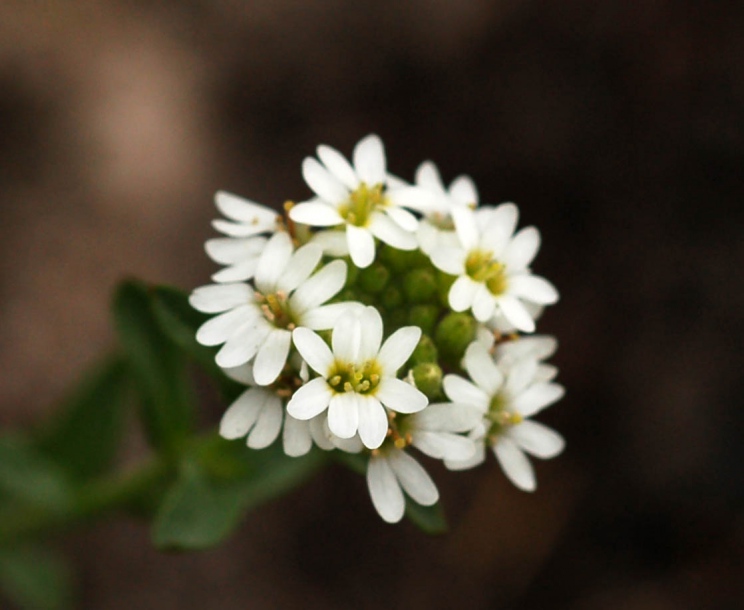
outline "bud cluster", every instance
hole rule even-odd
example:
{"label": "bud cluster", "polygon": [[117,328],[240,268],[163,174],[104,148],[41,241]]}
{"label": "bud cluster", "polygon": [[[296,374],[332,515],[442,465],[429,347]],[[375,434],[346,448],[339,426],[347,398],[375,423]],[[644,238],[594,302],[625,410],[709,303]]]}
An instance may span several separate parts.
{"label": "bud cluster", "polygon": [[381,139],[371,134],[356,145],[351,163],[332,147],[318,146],[318,158],[306,158],[301,172],[315,196],[305,202],[285,204],[285,214],[221,191],[215,204],[228,220],[214,220],[214,227],[226,236],[207,241],[207,254],[224,268],[213,275],[214,284],[195,289],[189,300],[195,309],[216,315],[199,328],[196,339],[204,345],[221,346],[215,360],[227,375],[247,386],[224,415],[219,431],[226,439],[245,438],[250,448],[261,449],[281,436],[286,455],[303,456],[313,447],[361,454],[367,459],[367,482],[373,504],[384,520],[397,523],[403,516],[406,495],[423,506],[435,504],[440,496],[433,481],[412,454],[412,448],[442,462],[456,471],[481,464],[490,448],[509,479],[523,490],[535,489],[534,471],[526,455],[547,459],[563,451],[561,435],[529,418],[562,397],[564,389],[553,381],[557,370],[544,362],[557,347],[553,338],[531,334],[543,306],[557,302],[558,293],[548,281],[531,273],[530,265],[540,246],[540,235],[533,226],[516,231],[518,212],[515,204],[479,205],[475,185],[464,175],[445,188],[433,163],[422,163],[411,185],[388,173]]}

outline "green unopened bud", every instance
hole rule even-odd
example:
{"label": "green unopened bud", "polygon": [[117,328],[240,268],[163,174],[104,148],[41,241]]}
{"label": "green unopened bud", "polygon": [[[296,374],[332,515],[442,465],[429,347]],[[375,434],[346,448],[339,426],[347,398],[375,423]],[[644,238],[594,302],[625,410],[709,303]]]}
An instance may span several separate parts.
{"label": "green unopened bud", "polygon": [[437,282],[439,299],[442,305],[448,306],[449,291],[456,278],[455,276],[439,271],[437,273]]}
{"label": "green unopened bud", "polygon": [[419,268],[408,272],[405,276],[403,285],[406,297],[409,303],[432,303],[436,298],[438,287],[436,279],[435,269]]}
{"label": "green unopened bud", "polygon": [[362,290],[374,294],[381,292],[388,283],[390,276],[390,272],[382,263],[377,262],[362,270],[358,273],[357,282],[357,286]]}
{"label": "green unopened bud", "polygon": [[399,308],[403,301],[403,296],[400,290],[395,285],[389,285],[381,296],[381,300],[382,304],[386,309],[391,310]]}
{"label": "green unopened bud", "polygon": [[458,366],[468,345],[472,342],[475,337],[476,331],[476,321],[472,316],[466,313],[451,312],[438,325],[435,332],[435,341],[441,355],[446,361],[454,366]]}
{"label": "green unopened bud", "polygon": [[411,367],[422,363],[435,363],[438,359],[438,351],[434,342],[430,336],[423,334],[420,339],[409,360]]}
{"label": "green unopened bud", "polygon": [[434,305],[414,305],[409,312],[409,324],[415,325],[421,328],[424,334],[432,334],[440,313],[440,311],[438,307]]}
{"label": "green unopened bud", "polygon": [[428,258],[419,250],[411,250],[409,251],[401,250],[388,246],[380,250],[380,257],[382,261],[394,271],[398,273],[402,273],[418,267],[423,267],[431,265]]}
{"label": "green unopened bud", "polygon": [[345,258],[346,266],[347,266],[346,287],[354,286],[357,280],[360,270],[357,266],[352,263],[350,259]]}
{"label": "green unopened bud", "polygon": [[431,400],[437,399],[441,395],[442,379],[442,369],[435,363],[431,362],[427,362],[416,365],[412,370],[414,382],[417,388],[422,392]]}

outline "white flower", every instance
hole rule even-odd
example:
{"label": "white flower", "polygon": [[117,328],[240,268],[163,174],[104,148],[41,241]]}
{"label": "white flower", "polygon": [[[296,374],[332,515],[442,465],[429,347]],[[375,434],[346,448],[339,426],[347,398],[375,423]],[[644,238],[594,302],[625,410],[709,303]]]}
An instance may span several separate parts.
{"label": "white flower", "polygon": [[288,235],[281,231],[270,238],[258,261],[254,279],[255,289],[246,283],[218,284],[197,288],[190,297],[190,304],[200,312],[221,314],[201,325],[197,333],[197,342],[208,346],[224,344],[216,356],[217,364],[224,368],[235,367],[254,360],[253,374],[257,385],[268,385],[276,380],[286,363],[290,351],[293,328],[302,326],[318,330],[330,329],[338,316],[358,304],[342,303],[322,305],[342,290],[346,277],[346,264],[339,260],[329,263],[313,274],[322,256],[321,248],[311,243],[301,247],[295,251]]}
{"label": "white flower", "polygon": [[210,239],[205,244],[206,252],[214,261],[227,267],[214,274],[211,279],[216,282],[234,282],[247,280],[253,277],[260,255],[267,243],[267,238],[259,235],[266,233],[274,233],[281,220],[280,215],[272,209],[223,191],[218,191],[215,196],[215,202],[218,209],[234,223],[220,219],[213,221],[213,226],[228,237]]}
{"label": "white flower", "polygon": [[487,207],[474,211],[464,206],[453,208],[452,214],[459,242],[457,247],[437,247],[431,254],[432,263],[443,271],[457,277],[449,292],[449,304],[456,312],[472,309],[475,319],[484,323],[499,313],[518,329],[527,332],[534,332],[534,320],[524,302],[529,302],[542,305],[555,303],[559,296],[553,285],[543,278],[532,274],[528,267],[538,250],[540,243],[539,232],[533,227],[526,227],[513,236],[519,210],[513,203],[505,203],[495,208]]}
{"label": "white flower", "polygon": [[470,460],[445,462],[450,469],[465,469],[481,463],[485,457],[485,445],[490,445],[498,461],[507,477],[519,488],[526,491],[533,491],[536,486],[534,471],[525,453],[545,459],[557,456],[564,449],[564,440],[557,432],[543,425],[527,419],[561,398],[564,393],[563,386],[536,378],[538,363],[537,358],[525,358],[509,366],[505,375],[493,360],[482,343],[474,342],[466,349],[465,366],[472,382],[456,375],[447,375],[444,379],[444,391],[452,401],[472,405],[480,409],[483,416],[482,426],[472,434],[474,439],[481,441],[480,447]]}
{"label": "white flower", "polygon": [[475,185],[468,176],[460,176],[453,181],[447,190],[444,185],[436,166],[429,160],[419,166],[416,172],[415,183],[419,190],[407,189],[399,193],[397,199],[400,203],[421,213],[424,217],[419,223],[417,234],[420,249],[428,255],[439,246],[457,246],[458,242],[452,219],[452,209],[463,206],[474,208],[478,203],[478,195]]}
{"label": "white flower", "polygon": [[[317,150],[320,161],[310,157],[305,159],[302,166],[303,177],[318,197],[296,205],[290,209],[289,216],[295,222],[316,227],[332,227],[345,225],[345,239],[341,240],[339,231],[322,232],[318,240],[332,253],[339,255],[349,254],[355,265],[361,268],[369,266],[375,258],[375,237],[397,249],[412,250],[418,246],[414,235],[418,222],[416,217],[397,203],[396,198],[400,183],[387,174],[385,153],[381,140],[375,135],[371,135],[358,142],[353,153],[353,167],[337,150],[321,144]],[[408,192],[407,199],[415,199],[415,194]]]}
{"label": "white flower", "polygon": [[364,446],[373,449],[379,447],[385,438],[388,428],[388,417],[385,407],[395,412],[412,413],[424,409],[428,403],[426,396],[408,383],[396,378],[397,371],[409,358],[420,338],[421,330],[415,326],[403,327],[391,335],[381,347],[383,324],[380,314],[374,307],[367,307],[357,312],[349,312],[339,319],[332,332],[332,350],[316,333],[306,328],[297,328],[293,333],[295,346],[308,365],[320,375],[297,390],[287,406],[288,413],[299,419],[310,419],[328,409],[328,425],[332,433],[343,439],[351,438],[358,433]]}
{"label": "white flower", "polygon": [[429,506],[435,504],[439,498],[439,493],[430,476],[416,460],[402,450],[392,447],[385,447],[384,449],[373,453],[369,459],[366,478],[368,487],[373,504],[379,515],[388,523],[395,523],[401,520],[405,511],[405,503],[404,490],[418,505]]}

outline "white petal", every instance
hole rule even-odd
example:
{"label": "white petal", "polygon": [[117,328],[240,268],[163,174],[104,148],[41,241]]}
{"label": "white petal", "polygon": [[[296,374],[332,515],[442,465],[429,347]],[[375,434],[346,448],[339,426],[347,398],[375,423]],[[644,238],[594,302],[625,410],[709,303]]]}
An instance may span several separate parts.
{"label": "white petal", "polygon": [[223,371],[227,377],[244,385],[248,385],[252,386],[256,385],[252,373],[252,364],[247,363],[236,367],[224,368]]}
{"label": "white petal", "polygon": [[513,484],[524,491],[534,491],[536,487],[536,483],[533,468],[528,459],[515,442],[505,437],[501,437],[497,442],[493,448],[497,459],[506,476],[510,479]]}
{"label": "white petal", "polygon": [[291,416],[301,420],[309,420],[325,410],[328,406],[333,394],[325,379],[321,378],[315,378],[302,386],[295,391],[287,406],[287,411]]}
{"label": "white petal", "polygon": [[201,345],[212,346],[221,344],[228,340],[239,328],[256,320],[261,316],[260,311],[253,305],[243,305],[219,315],[207,321],[198,328],[196,335],[196,339]]}
{"label": "white petal", "polygon": [[[431,257],[439,244],[439,236],[440,230],[428,221],[424,219],[419,224],[416,236],[418,241],[419,247],[423,252]],[[458,275],[465,271],[458,266],[456,267],[457,271],[452,275]],[[445,265],[450,266],[451,257],[445,257]]]}
{"label": "white petal", "polygon": [[294,330],[292,334],[294,344],[301,356],[310,367],[319,374],[325,378],[334,362],[334,357],[326,343],[313,331],[303,327],[299,327]]}
{"label": "white petal", "polygon": [[439,269],[451,275],[461,275],[465,273],[465,267],[466,253],[461,247],[455,247],[441,246],[434,249],[431,254],[432,263]]}
{"label": "white petal", "polygon": [[450,196],[460,205],[473,205],[478,203],[478,195],[476,187],[471,178],[467,176],[460,176],[450,185],[449,192]]}
{"label": "white petal", "polygon": [[325,451],[329,451],[334,450],[335,446],[331,439],[332,435],[327,425],[327,414],[323,413],[307,422],[310,433],[313,440],[318,447]]}
{"label": "white petal", "polygon": [[289,211],[289,216],[294,222],[311,226],[334,226],[344,223],[344,220],[332,205],[317,201],[300,203],[292,207]]}
{"label": "white petal", "polygon": [[346,236],[347,244],[350,256],[354,264],[360,268],[366,268],[374,261],[375,255],[375,244],[373,236],[367,229],[348,224],[346,231]]}
{"label": "white petal", "polygon": [[339,318],[346,314],[360,311],[365,306],[357,302],[341,302],[314,308],[302,314],[299,318],[298,322],[303,326],[313,330],[325,330],[332,329]]}
{"label": "white petal", "polygon": [[254,362],[253,375],[257,384],[263,386],[273,383],[279,376],[286,363],[290,348],[292,333],[285,329],[273,329],[269,334],[259,349]]}
{"label": "white petal", "polygon": [[483,410],[470,404],[460,403],[434,403],[428,405],[425,409],[413,416],[414,430],[423,431],[448,432],[469,432],[482,422],[483,416]]}
{"label": "white petal", "polygon": [[225,283],[240,282],[249,280],[255,275],[255,271],[257,267],[258,256],[238,264],[227,267],[213,274],[211,278],[214,282],[221,283]]}
{"label": "white petal", "polygon": [[412,250],[416,249],[417,245],[415,234],[402,228],[399,224],[392,220],[390,216],[381,212],[376,211],[372,213],[368,226],[369,232],[382,241],[398,249],[405,250]]}
{"label": "white petal", "polygon": [[392,219],[394,223],[401,227],[404,231],[411,232],[415,232],[419,223],[418,219],[410,212],[402,208],[394,206],[387,206],[384,210],[387,215]]}
{"label": "white petal", "polygon": [[255,388],[250,388],[242,393],[231,405],[223,416],[220,423],[219,432],[222,437],[230,440],[240,438],[246,435],[254,424],[259,415],[265,401],[267,392],[266,390]]}
{"label": "white petal", "polygon": [[353,437],[357,433],[359,421],[358,405],[356,392],[346,392],[341,394],[335,394],[331,399],[328,408],[328,425],[331,432],[339,437],[344,439]]}
{"label": "white petal", "polygon": [[417,185],[434,191],[440,194],[444,194],[445,192],[444,186],[437,168],[433,162],[429,161],[425,161],[420,164],[415,173],[415,181]]}
{"label": "white petal", "polygon": [[357,175],[360,181],[364,182],[369,186],[373,186],[379,184],[385,184],[386,180],[386,160],[383,145],[379,137],[373,134],[371,134],[360,141],[355,147],[353,154],[353,164]]}
{"label": "white petal", "polygon": [[229,310],[242,305],[253,302],[253,291],[247,284],[241,283],[233,284],[222,284],[203,286],[195,289],[189,297],[189,302],[196,310],[206,313],[217,313]]}
{"label": "white petal", "polygon": [[415,210],[422,213],[437,211],[441,210],[440,195],[428,189],[414,186],[406,186],[406,187],[389,191],[388,195],[392,203],[396,206],[401,206]]}
{"label": "white petal", "polygon": [[439,498],[439,493],[432,479],[420,464],[414,458],[402,451],[391,451],[388,455],[388,462],[395,475],[404,491],[417,503],[426,506],[435,504]]}
{"label": "white petal", "polygon": [[320,145],[317,149],[318,156],[322,162],[333,176],[346,187],[351,191],[355,190],[359,184],[359,180],[354,170],[345,157],[332,147],[324,145]]}
{"label": "white petal", "polygon": [[553,285],[542,277],[527,274],[509,277],[508,282],[509,293],[530,301],[535,303],[547,305],[557,302],[559,296],[557,291]]}
{"label": "white petal", "polygon": [[496,298],[491,293],[485,284],[480,284],[473,297],[472,311],[475,318],[480,322],[486,322],[492,317],[496,308]]}
{"label": "white petal", "polygon": [[504,203],[495,208],[489,218],[488,223],[482,230],[480,238],[480,244],[482,248],[493,253],[494,258],[499,258],[509,243],[518,219],[518,208],[512,203]]}
{"label": "white petal", "polygon": [[386,436],[388,428],[388,421],[385,409],[377,399],[371,396],[367,396],[357,395],[358,418],[358,429],[359,435],[364,446],[370,449],[376,449],[382,444]]}
{"label": "white petal", "polygon": [[299,286],[290,297],[289,304],[290,309],[302,320],[303,313],[324,303],[336,295],[343,287],[346,281],[347,273],[347,266],[345,262],[340,260],[334,260],[320,269],[311,277]]}
{"label": "white petal", "polygon": [[500,311],[504,318],[516,328],[525,332],[534,332],[535,326],[533,318],[522,303],[514,296],[506,294],[499,297],[497,300]]}
{"label": "white petal", "polygon": [[250,432],[247,439],[247,446],[253,449],[262,449],[272,444],[279,435],[281,430],[284,410],[281,401],[276,395],[272,395],[265,403],[256,423]]}
{"label": "white petal", "polygon": [[561,435],[552,429],[537,422],[529,420],[525,420],[521,423],[511,428],[508,433],[509,437],[515,441],[525,452],[540,458],[547,459],[552,458],[560,454],[563,450],[565,446],[565,442]]}
{"label": "white petal", "polygon": [[218,191],[215,195],[215,204],[222,214],[233,220],[250,226],[259,227],[264,227],[264,230],[274,228],[279,215],[276,211],[264,206],[224,191]]}
{"label": "white petal", "polygon": [[464,460],[445,460],[445,465],[449,470],[456,471],[460,471],[472,468],[479,465],[485,461],[486,454],[485,453],[485,446],[482,441],[475,441],[475,453],[471,458]]}
{"label": "white petal", "polygon": [[520,394],[513,400],[513,408],[517,410],[523,417],[528,417],[539,412],[562,398],[565,392],[564,388],[560,385],[555,383],[536,383]]}
{"label": "white petal", "polygon": [[262,225],[244,224],[230,222],[220,219],[216,219],[211,222],[212,226],[218,231],[223,234],[234,238],[243,238],[253,236],[262,233],[275,230],[275,225],[268,227]]}
{"label": "white petal", "polygon": [[361,324],[359,316],[352,312],[347,312],[347,314],[341,317],[334,328],[332,335],[332,350],[335,357],[344,362],[351,363],[355,363],[359,361],[358,355],[359,355],[362,337],[362,333]]}
{"label": "white petal", "polygon": [[460,243],[465,251],[470,251],[479,247],[479,232],[475,214],[470,208],[462,206],[452,208],[452,216]]}
{"label": "white petal", "polygon": [[476,293],[481,284],[474,281],[468,276],[462,275],[455,280],[450,289],[448,296],[448,300],[450,305],[454,311],[459,312],[465,311],[471,307]]}
{"label": "white petal", "polygon": [[387,408],[402,413],[414,413],[420,411],[426,407],[428,403],[428,397],[411,385],[401,380],[389,377],[384,377],[378,385],[375,395]]}
{"label": "white petal", "polygon": [[358,318],[360,323],[361,332],[359,348],[356,359],[357,362],[365,362],[378,356],[383,333],[383,323],[382,318],[378,310],[372,306],[368,306],[361,310]]}
{"label": "white petal", "polygon": [[312,446],[312,437],[310,433],[310,427],[308,422],[297,419],[287,414],[285,418],[283,432],[283,446],[285,454],[292,457],[298,457],[307,454],[310,450]]}
{"label": "white petal", "polygon": [[400,367],[406,362],[413,352],[417,345],[422,333],[420,328],[415,326],[410,326],[401,328],[392,334],[385,342],[380,350],[377,359],[383,369],[383,375],[388,376],[394,376]]}
{"label": "white petal", "polygon": [[205,242],[205,249],[209,257],[217,263],[222,264],[229,265],[241,262],[248,259],[257,258],[265,247],[268,240],[263,237],[251,237],[249,238],[216,238],[210,239]]}
{"label": "white petal", "polygon": [[291,239],[287,233],[281,232],[272,236],[269,240],[258,262],[255,275],[254,282],[258,290],[266,295],[276,291],[278,281],[283,274],[292,256],[294,250]]}
{"label": "white petal", "polygon": [[413,436],[412,444],[422,452],[436,459],[446,459],[456,461],[462,461],[472,458],[476,450],[474,440],[457,434],[442,432],[417,431]]}
{"label": "white petal", "polygon": [[503,376],[493,361],[486,347],[482,343],[474,342],[466,349],[464,360],[465,367],[472,380],[489,396],[494,396],[501,387],[504,381]]}
{"label": "white petal", "polygon": [[368,464],[366,477],[368,488],[373,505],[380,516],[388,523],[397,523],[402,519],[405,509],[405,500],[397,479],[384,456],[371,457]]}
{"label": "white petal", "polygon": [[339,229],[323,230],[316,233],[311,238],[310,243],[318,244],[323,250],[324,254],[332,256],[346,256],[349,254],[346,235],[345,226]]}
{"label": "white petal", "polygon": [[253,358],[260,346],[268,335],[272,328],[269,324],[262,320],[258,320],[254,323],[248,323],[237,329],[235,333],[229,338],[225,344],[216,355],[215,359],[217,364],[223,368],[235,367],[244,364]]}
{"label": "white petal", "polygon": [[512,239],[502,254],[502,260],[511,272],[523,270],[527,268],[535,257],[540,246],[540,235],[538,230],[534,227],[527,227],[520,230]]}
{"label": "white petal", "polygon": [[338,205],[344,202],[349,196],[349,190],[319,162],[313,158],[305,158],[302,165],[302,173],[305,180],[310,187],[318,196],[322,200],[330,203],[334,205]]}
{"label": "white petal", "polygon": [[525,358],[516,362],[508,369],[506,382],[505,385],[506,393],[513,398],[523,392],[534,380],[537,370],[538,361],[534,358]]}
{"label": "white petal", "polygon": [[308,279],[320,261],[323,253],[322,248],[318,245],[309,243],[299,248],[292,256],[288,263],[284,272],[277,282],[277,289],[289,294]]}
{"label": "white petal", "polygon": [[491,396],[487,395],[483,390],[472,383],[456,375],[448,374],[443,378],[443,388],[448,398],[454,402],[468,405],[472,405],[480,409],[484,412],[489,408],[491,400]]}

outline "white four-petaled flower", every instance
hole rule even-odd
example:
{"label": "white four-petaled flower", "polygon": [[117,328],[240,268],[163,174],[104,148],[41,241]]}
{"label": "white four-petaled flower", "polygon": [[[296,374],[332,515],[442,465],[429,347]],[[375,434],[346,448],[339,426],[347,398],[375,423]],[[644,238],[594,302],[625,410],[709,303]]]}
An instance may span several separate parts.
{"label": "white four-petaled flower", "polygon": [[367,307],[362,310],[345,314],[334,327],[332,335],[332,351],[319,335],[307,328],[296,328],[293,334],[295,346],[310,368],[320,375],[298,389],[287,406],[288,413],[298,419],[309,419],[328,409],[328,425],[332,433],[343,439],[350,438],[358,433],[364,445],[373,450],[381,445],[388,431],[388,416],[385,408],[402,413],[412,413],[424,409],[428,403],[427,397],[413,386],[395,377],[397,372],[408,359],[416,346],[421,335],[421,328],[410,326],[399,329],[382,344],[383,322],[379,312],[373,307]]}
{"label": "white four-petaled flower", "polygon": [[558,293],[551,283],[543,278],[532,274],[529,267],[539,248],[540,240],[539,232],[533,227],[524,228],[514,235],[518,214],[517,207],[510,202],[494,207],[483,207],[474,211],[465,206],[453,207],[452,214],[459,243],[456,247],[442,246],[435,248],[431,254],[433,264],[446,273],[457,276],[449,292],[449,303],[454,311],[472,310],[474,317],[481,322],[487,322],[499,313],[518,329],[527,332],[533,332],[535,327],[533,318],[524,302],[542,305],[555,303],[558,299]]}
{"label": "white four-petaled flower", "polygon": [[332,261],[313,274],[322,257],[322,248],[311,243],[295,250],[287,233],[279,232],[270,238],[257,263],[254,280],[255,288],[245,283],[216,284],[197,288],[190,297],[190,304],[200,312],[221,314],[201,325],[197,332],[197,339],[201,344],[210,346],[224,344],[216,356],[216,363],[223,368],[235,367],[253,360],[253,375],[257,385],[268,385],[275,381],[285,365],[290,351],[293,329],[301,326],[319,330],[330,329],[339,315],[359,304],[351,303],[324,304],[341,290],[346,280],[346,263],[340,260]]}
{"label": "white four-petaled flower", "polygon": [[545,459],[557,456],[564,448],[563,438],[555,431],[541,424],[527,419],[561,398],[564,392],[562,386],[545,380],[538,375],[539,363],[538,358],[528,357],[509,363],[505,374],[493,360],[485,346],[479,342],[473,342],[466,351],[464,364],[471,381],[455,375],[447,375],[444,379],[444,391],[453,402],[473,405],[480,409],[483,417],[481,424],[472,431],[472,438],[479,442],[475,455],[469,460],[445,460],[446,465],[452,469],[470,468],[485,460],[485,446],[490,446],[505,474],[518,488],[532,492],[536,486],[533,468],[525,454]]}
{"label": "white four-petaled flower", "polygon": [[294,222],[316,227],[335,227],[345,225],[345,237],[339,231],[323,231],[316,236],[316,241],[326,247],[331,253],[341,255],[348,253],[356,266],[362,268],[368,267],[375,258],[375,237],[395,248],[411,251],[417,247],[415,234],[418,222],[415,216],[401,206],[396,200],[398,190],[407,190],[407,200],[415,200],[415,187],[397,188],[402,184],[387,173],[385,153],[381,140],[375,135],[371,135],[358,142],[353,153],[353,166],[335,149],[322,144],[317,150],[320,161],[311,157],[305,159],[302,168],[304,178],[316,195],[315,199],[300,203],[290,209],[289,216]]}

